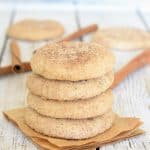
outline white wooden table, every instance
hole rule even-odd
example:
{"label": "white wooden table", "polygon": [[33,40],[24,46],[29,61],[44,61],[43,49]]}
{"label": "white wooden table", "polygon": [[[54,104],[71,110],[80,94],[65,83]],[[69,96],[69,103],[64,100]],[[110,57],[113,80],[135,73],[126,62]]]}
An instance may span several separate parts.
{"label": "white wooden table", "polygon": [[[89,24],[96,23],[101,27],[106,27],[114,25],[129,26],[138,27],[149,31],[150,23],[150,12],[145,12],[142,8],[128,9],[129,10],[121,9],[100,9],[97,7],[92,8],[88,7],[84,7],[78,4],[71,4],[70,2],[69,6],[62,7],[50,5],[45,7],[38,7],[33,10],[32,5],[26,9],[22,9],[22,7],[11,7],[7,10],[3,9],[0,9],[0,66],[4,66],[11,63],[11,58],[9,44],[10,39],[7,38],[5,34],[6,29],[13,23],[24,18],[53,19],[60,21],[64,26],[66,30],[66,34],[70,33],[76,30]],[[150,112],[150,67],[148,66],[139,70],[128,76],[126,80],[114,90],[115,99],[114,108],[115,111],[124,116],[129,116],[138,117],[142,119],[144,123],[142,127],[146,132],[146,134],[119,142],[98,148],[101,150],[150,150],[150,118],[149,120]],[[27,91],[26,86],[26,78],[29,73],[24,73],[22,74],[17,74],[0,77],[0,111],[20,107],[25,105],[26,95]],[[36,150],[37,148],[17,129],[9,122],[5,119],[2,113],[0,113],[0,150]],[[21,52],[23,61],[29,61],[34,50],[36,48],[42,45],[47,42],[26,42],[20,41],[19,43],[22,50]],[[115,68],[117,70],[125,64],[132,58],[142,51],[129,51],[131,52],[112,51],[116,54],[117,62]],[[86,37],[79,39],[81,40],[88,41],[90,37],[86,35]]]}

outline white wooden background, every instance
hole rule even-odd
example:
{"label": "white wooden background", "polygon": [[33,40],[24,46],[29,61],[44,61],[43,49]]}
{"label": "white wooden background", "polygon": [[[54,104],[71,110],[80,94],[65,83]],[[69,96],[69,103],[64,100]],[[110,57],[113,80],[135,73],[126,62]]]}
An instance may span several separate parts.
{"label": "white wooden background", "polygon": [[[101,27],[116,26],[114,25],[129,26],[138,27],[142,29],[149,30],[150,24],[150,12],[144,11],[143,7],[139,8],[139,7],[132,9],[113,9],[94,7],[83,7],[83,5],[70,3],[64,7],[52,5],[47,5],[44,7],[37,7],[33,9],[32,5],[25,9],[20,6],[16,7],[9,7],[9,9],[2,9],[1,5],[0,7],[0,66],[4,66],[11,63],[11,58],[9,44],[10,41],[5,34],[6,29],[13,23],[24,18],[53,19],[60,21],[64,26],[66,30],[66,34],[70,33],[76,30],[89,24],[96,23]],[[140,117],[144,121],[144,125],[142,127],[146,132],[146,134],[119,142],[98,148],[101,150],[150,150],[150,121],[149,117],[150,115],[150,67],[148,66],[135,72],[129,76],[127,78],[124,82],[114,90],[115,99],[114,110],[121,115],[126,116]],[[17,74],[0,77],[0,111],[2,111],[14,108],[20,107],[25,105],[26,95],[27,91],[26,86],[26,78],[29,73],[24,73],[22,74]],[[37,148],[17,129],[9,122],[5,119],[2,113],[0,113],[0,150],[36,150]],[[36,48],[42,45],[47,42],[26,42],[20,41],[19,43],[22,50],[21,52],[23,61],[29,61],[34,50]],[[125,64],[132,58],[142,51],[128,51],[124,52],[120,51],[112,51],[116,54],[117,62],[115,68],[117,70]],[[88,41],[90,37],[86,35],[86,37],[79,39],[84,41]]]}

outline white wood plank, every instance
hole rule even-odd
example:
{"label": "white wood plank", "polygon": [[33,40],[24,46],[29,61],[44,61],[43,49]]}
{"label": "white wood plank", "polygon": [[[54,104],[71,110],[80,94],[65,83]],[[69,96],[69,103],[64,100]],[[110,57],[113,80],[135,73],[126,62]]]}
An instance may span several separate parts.
{"label": "white wood plank", "polygon": [[3,48],[5,47],[6,40],[7,40],[6,36],[6,32],[8,27],[11,20],[12,9],[9,9],[8,11],[1,9],[0,10],[0,26],[1,24],[0,29],[0,40],[1,38],[0,43],[0,54],[2,50],[3,52]]}
{"label": "white wood plank", "polygon": [[[18,107],[24,106],[25,104],[26,96],[27,92],[26,85],[26,78],[29,73],[25,73],[23,74],[19,74],[11,75],[3,77],[0,77],[0,111],[1,111]],[[39,10],[33,10],[31,9],[27,10],[23,10],[19,8],[16,12],[16,15],[13,21],[15,22],[25,18],[29,18],[48,19],[54,19],[60,21],[64,26],[66,30],[66,31],[65,35],[78,29],[77,28],[75,20],[74,9],[70,9],[65,11],[63,10],[58,9],[54,10],[49,7],[49,9],[41,11]],[[2,114],[0,114],[0,149],[5,150],[27,150],[31,149],[33,150],[37,148],[32,144],[32,142],[31,141],[27,139],[24,135],[4,118]],[[27,42],[19,41],[19,44],[21,48],[22,60],[25,61],[30,60],[33,50],[46,42]],[[4,55],[2,61],[3,66],[11,63],[11,57],[10,53],[9,42],[8,41]]]}
{"label": "white wood plank", "polygon": [[[144,135],[119,142],[100,148],[101,150],[105,149],[106,150],[121,150],[119,149],[128,150],[148,150],[150,146],[150,123],[149,119],[150,111],[150,98],[148,90],[147,90],[145,81],[147,81],[150,73],[150,67],[145,67],[135,72],[128,77],[127,78],[123,83],[114,90],[113,90],[115,97],[114,106],[114,110],[118,113],[123,116],[130,116],[137,117],[141,118],[144,123],[145,124],[141,127],[147,132]],[[131,11],[126,12],[122,11],[117,11],[93,10],[91,11],[87,9],[84,10],[79,7],[78,9],[78,13],[80,20],[80,26],[82,27],[92,23],[96,23],[98,24],[100,28],[112,26],[124,26],[137,27],[145,30],[144,25],[136,13],[137,12]],[[134,57],[139,53],[142,51],[123,51],[125,52],[114,50],[113,51],[116,56],[117,61],[116,64],[116,70],[117,70],[127,63],[130,59]],[[91,37],[89,36],[88,36],[84,38],[84,41],[89,41]]]}
{"label": "white wood plank", "polygon": [[150,11],[148,12],[144,10],[141,10],[141,16],[146,23],[149,33],[150,31]]}
{"label": "white wood plank", "polygon": [[149,0],[144,0],[140,1],[140,0],[137,2],[137,8],[146,12],[150,12],[149,5],[150,5]]}
{"label": "white wood plank", "polygon": [[135,11],[125,11],[111,10],[105,11],[107,10],[93,9],[89,9],[81,10],[80,6],[78,9],[78,11],[80,16],[80,20],[81,26],[84,26],[95,22],[96,23],[100,26],[99,27],[119,26],[127,26],[136,27],[144,29],[144,27],[142,23],[138,17]]}
{"label": "white wood plank", "polygon": [[[82,10],[89,9],[96,10],[94,9],[103,10],[110,11],[110,10],[114,11],[118,10],[119,11],[129,11],[134,10],[136,9],[138,5],[138,1],[136,0],[131,0],[133,1],[127,0],[121,0],[123,1],[117,0],[107,0],[103,1],[97,0],[84,0],[80,1],[81,0],[77,1],[78,8],[79,6]],[[146,0],[142,0],[144,1]]]}
{"label": "white wood plank", "polygon": [[[121,115],[126,116],[130,116],[137,117],[141,118],[144,123],[145,124],[141,127],[146,131],[146,134],[141,136],[137,138],[133,138],[130,140],[128,140],[131,144],[134,149],[148,149],[149,145],[150,137],[150,128],[149,130],[150,123],[149,119],[150,111],[149,107],[150,103],[150,98],[148,94],[148,92],[145,86],[145,81],[144,79],[149,76],[150,71],[150,67],[143,67],[145,68],[141,69],[138,71],[129,76],[123,83],[114,90],[115,100],[114,109]],[[143,145],[144,143],[145,147]]]}

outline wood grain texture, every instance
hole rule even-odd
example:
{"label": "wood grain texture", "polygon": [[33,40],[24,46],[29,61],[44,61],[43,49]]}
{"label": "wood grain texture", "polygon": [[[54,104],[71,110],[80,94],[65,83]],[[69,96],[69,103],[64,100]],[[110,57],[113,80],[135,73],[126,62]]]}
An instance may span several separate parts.
{"label": "wood grain texture", "polygon": [[1,20],[0,35],[0,40],[1,38],[0,43],[0,64],[2,60],[2,56],[5,50],[8,39],[5,33],[6,33],[7,28],[8,28],[11,23],[12,20],[10,19],[13,18],[13,9],[11,9],[7,11],[5,10],[1,10],[0,15]]}
{"label": "wood grain texture", "polygon": [[[150,118],[149,120],[150,112],[150,95],[147,90],[145,82],[150,74],[150,67],[148,66],[133,73],[126,78],[123,83],[113,90],[115,97],[114,110],[121,115],[126,116],[130,116],[139,117],[145,122],[142,128],[146,130],[146,134],[126,140],[112,144],[107,145],[100,148],[100,150],[150,150]],[[108,12],[106,11],[103,13],[99,10],[92,12],[87,11],[86,13],[78,9],[76,12],[78,16],[78,23],[76,19],[75,8],[71,5],[69,10],[53,9],[49,8],[45,10],[41,10],[35,9],[33,12],[32,9],[28,10],[17,9],[14,17],[13,22],[29,17],[42,19],[45,18],[57,19],[57,20],[62,22],[67,30],[66,29],[66,34],[78,29],[76,27],[83,27],[89,24],[94,23],[99,23],[100,26],[121,25],[134,25],[141,28],[145,28],[142,22],[135,12]],[[9,75],[4,77],[0,77],[0,111],[14,108],[24,106],[27,92],[26,85],[26,78],[29,73],[23,73],[25,74]],[[1,112],[0,114],[0,149],[5,150],[35,150],[37,149],[30,140],[26,138],[23,134],[4,118]],[[34,43],[22,41],[19,41],[19,44],[22,49],[21,52],[21,57],[23,61],[29,61],[33,51],[38,47],[42,45],[48,41]],[[127,63],[130,59],[134,57],[142,51],[125,52],[117,51],[113,51],[117,58],[117,62],[115,68],[117,70]],[[5,46],[5,49],[2,58],[1,66],[7,65],[11,63],[11,58],[9,46],[9,39],[6,43],[4,38],[2,38],[0,44]],[[3,31],[6,26],[2,23],[6,22],[7,25],[12,18],[10,14],[6,12],[0,12],[0,16],[4,15],[1,20],[5,20],[0,22],[0,31]],[[0,36],[5,37],[4,31]],[[83,39],[88,41],[89,36]],[[77,23],[80,25],[81,26],[77,26]]]}
{"label": "wood grain texture", "polygon": [[148,11],[144,9],[140,8],[142,9],[139,9],[138,13],[141,18],[142,19],[144,23],[146,28],[147,28],[147,31],[150,31],[150,11]]}
{"label": "wood grain texture", "polygon": [[[150,74],[150,67],[148,66],[143,68],[142,68],[135,72],[129,75],[118,87],[113,90],[115,97],[114,110],[121,115],[126,116],[130,116],[137,117],[141,118],[144,122],[144,124],[142,128],[146,131],[146,134],[139,137],[137,137],[118,142],[115,144],[110,144],[99,149],[102,150],[121,150],[119,149],[128,150],[126,149],[135,150],[148,150],[150,145],[150,127],[149,129],[150,123],[148,117],[150,114],[150,96],[146,88],[145,79],[147,79]],[[91,23],[98,23],[100,28],[102,27],[113,26],[126,26],[137,27],[146,30],[144,24],[140,18],[137,14],[136,11],[130,11],[126,12],[122,11],[114,11],[114,12],[102,10],[93,10],[91,13],[88,9],[84,10],[83,10],[79,8],[78,11],[79,16],[80,20],[80,26],[83,27]],[[116,59],[116,63],[115,70],[117,71],[133,58],[142,52],[142,50],[136,51],[131,51],[133,52],[127,51],[123,52],[121,51],[113,50],[114,55],[115,53]],[[84,39],[85,41],[89,41],[91,37],[87,35]],[[85,18],[86,14],[88,17],[88,19]]]}

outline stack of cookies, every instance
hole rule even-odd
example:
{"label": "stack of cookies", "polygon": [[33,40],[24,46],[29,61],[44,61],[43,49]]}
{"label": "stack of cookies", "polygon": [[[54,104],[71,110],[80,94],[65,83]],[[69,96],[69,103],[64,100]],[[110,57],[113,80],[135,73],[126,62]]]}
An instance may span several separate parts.
{"label": "stack of cookies", "polygon": [[112,110],[112,105],[113,99],[112,90],[108,88],[110,87],[114,79],[113,67],[115,62],[112,53],[99,44],[94,43],[72,42],[65,42],[59,43],[49,44],[37,50],[33,56],[31,61],[31,65],[33,73],[28,77],[27,85],[29,92],[27,99],[28,108],[25,115],[25,120],[27,125],[38,132],[49,136],[62,138],[69,139],[83,139],[92,137],[103,132],[111,127],[115,119],[115,115]]}

